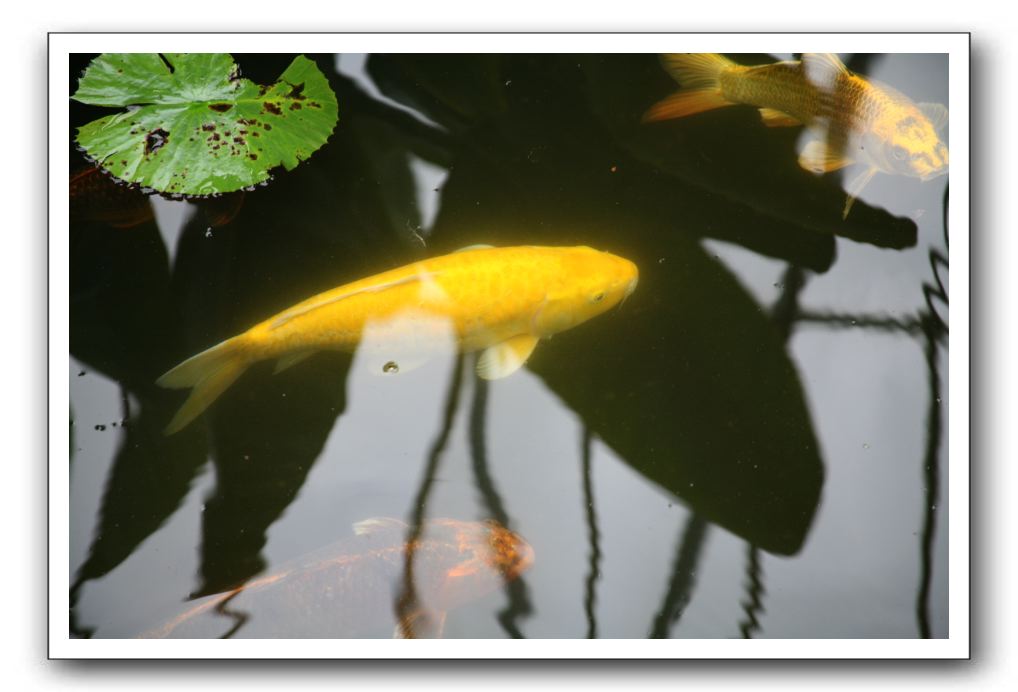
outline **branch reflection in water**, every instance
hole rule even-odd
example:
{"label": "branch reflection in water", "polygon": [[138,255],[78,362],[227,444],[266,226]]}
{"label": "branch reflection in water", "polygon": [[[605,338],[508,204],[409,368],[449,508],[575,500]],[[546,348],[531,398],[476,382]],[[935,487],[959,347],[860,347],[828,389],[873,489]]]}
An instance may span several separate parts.
{"label": "branch reflection in water", "polygon": [[[420,539],[429,496],[441,458],[450,437],[463,383],[464,358],[461,354],[457,358],[446,399],[442,427],[432,446],[410,518],[411,531],[407,535],[407,548],[402,589],[395,602],[395,609],[400,637],[415,638],[419,635],[414,621],[420,605],[414,581],[414,567],[415,551]],[[508,528],[509,518],[488,470],[484,434],[484,428],[488,390],[486,380],[478,378],[474,380],[474,397],[471,410],[469,434],[470,449],[477,486],[483,498],[489,518]],[[505,631],[513,638],[525,638],[516,623],[516,618],[534,612],[521,577],[506,580],[505,585],[509,601],[508,606],[498,614],[498,620]]]}
{"label": "branch reflection in water", "polygon": [[[485,428],[488,393],[488,382],[480,378],[474,378],[474,397],[471,410],[470,423],[470,448],[477,488],[481,494],[489,516],[495,519],[505,528],[511,528],[508,514],[489,474],[485,438]],[[509,601],[507,607],[498,613],[498,621],[506,632],[514,639],[525,638],[516,625],[516,619],[521,616],[526,616],[533,612],[525,583],[522,577],[506,582],[506,591]]]}
{"label": "branch reflection in water", "polygon": [[669,587],[661,606],[656,615],[649,634],[649,638],[668,638],[671,630],[681,617],[686,607],[690,601],[704,541],[709,523],[696,513],[691,513],[687,521],[679,542]]}
{"label": "branch reflection in water", "polygon": [[[946,342],[949,327],[938,311],[936,303],[942,303],[945,309],[949,306],[949,296],[941,272],[950,270],[947,256],[935,247],[927,252],[933,282],[923,282],[921,287],[926,308],[910,318],[898,319],[884,316],[828,313],[801,310],[793,293],[798,293],[805,283],[802,268],[790,265],[785,274],[785,291],[772,309],[772,316],[787,341],[796,322],[819,324],[831,328],[863,328],[889,333],[901,333],[921,340],[928,375],[929,401],[927,416],[925,450],[922,469],[924,495],[923,522],[920,538],[920,574],[915,607],[918,633],[921,638],[931,638],[930,607],[934,542],[940,486],[940,452],[943,434],[943,418],[939,365],[939,347]],[[753,607],[763,610],[756,597],[764,590],[753,581],[759,569],[755,549],[750,546],[750,594]],[[948,210],[949,206],[949,186],[945,186],[942,208],[944,250],[949,247]],[[748,608],[749,621],[740,627],[745,637],[750,631],[749,624],[758,629],[757,621]]]}
{"label": "branch reflection in water", "polygon": [[740,603],[747,618],[738,624],[742,637],[746,639],[752,638],[753,633],[761,630],[757,615],[763,612],[762,595],[766,592],[762,579],[762,568],[760,560],[760,552],[757,547],[747,543],[746,548],[747,559],[746,568],[746,576],[747,600]]}
{"label": "branch reflection in water", "polygon": [[415,498],[412,511],[408,523],[411,529],[408,533],[406,540],[407,546],[404,571],[403,588],[395,602],[395,611],[401,636],[405,638],[414,638],[411,619],[416,607],[419,605],[414,583],[414,563],[415,549],[420,539],[426,512],[426,505],[443,452],[448,442],[458,405],[463,376],[463,355],[458,355],[455,362],[445,404],[441,428],[431,448],[419,490]]}
{"label": "branch reflection in water", "polygon": [[588,626],[587,639],[597,638],[597,626],[594,608],[596,602],[595,589],[596,583],[600,577],[600,565],[601,553],[599,543],[600,535],[598,529],[591,478],[592,434],[589,428],[585,426],[582,437],[582,461],[583,491],[590,546],[590,563],[585,592],[584,608],[587,616]]}

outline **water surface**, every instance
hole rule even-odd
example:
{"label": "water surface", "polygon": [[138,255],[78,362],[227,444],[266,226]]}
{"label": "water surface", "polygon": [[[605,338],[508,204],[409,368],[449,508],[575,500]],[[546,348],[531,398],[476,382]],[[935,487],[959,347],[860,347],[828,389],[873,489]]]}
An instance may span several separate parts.
{"label": "water surface", "polygon": [[[496,519],[527,539],[537,559],[518,580],[448,612],[445,637],[838,637],[947,637],[947,175],[928,182],[885,175],[875,177],[844,222],[842,175],[812,176],[795,164],[802,128],[764,129],[752,108],[731,108],[654,126],[639,125],[643,110],[676,87],[652,55],[314,55],[338,96],[341,118],[329,143],[306,163],[245,197],[228,221],[207,206],[153,199],[154,217],[129,228],[78,216],[70,227],[71,631],[74,636],[134,637],[185,610],[190,600],[233,588],[352,533],[352,524],[369,517]],[[396,378],[375,377],[359,367],[357,355],[320,354],[276,376],[268,362],[252,368],[200,419],[176,436],[161,434],[184,396],[153,384],[172,365],[315,293],[384,270],[477,243],[593,246],[629,258],[640,267],[640,286],[623,306],[539,345],[524,371],[490,383],[473,376],[473,355],[443,357]],[[915,101],[947,102],[947,57],[937,55],[843,55],[849,67],[898,88]],[[237,55],[246,78],[271,83],[293,57]],[[71,103],[72,130],[100,111]],[[89,55],[72,63],[69,94]],[[775,57],[730,56],[747,65]]]}

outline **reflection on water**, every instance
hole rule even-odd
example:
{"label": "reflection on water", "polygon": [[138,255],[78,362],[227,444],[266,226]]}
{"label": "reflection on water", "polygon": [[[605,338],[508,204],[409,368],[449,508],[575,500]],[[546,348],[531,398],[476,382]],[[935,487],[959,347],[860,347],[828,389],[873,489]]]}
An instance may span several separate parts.
{"label": "reflection on water", "polygon": [[[731,108],[650,125],[640,123],[647,106],[676,88],[654,55],[372,55],[357,61],[318,56],[344,113],[329,143],[305,164],[214,216],[215,209],[188,214],[178,238],[165,242],[158,215],[77,214],[71,226],[72,634],[129,638],[172,623],[215,621],[213,628],[178,629],[179,636],[421,636],[470,637],[941,637],[947,635],[945,457],[947,266],[946,177],[876,176],[844,220],[844,191],[832,176],[814,177],[791,156],[799,128],[766,128],[751,109]],[[282,349],[263,345],[164,434],[186,397],[155,382],[186,358],[250,330],[289,333]],[[350,574],[312,568],[320,552],[368,517],[400,517],[385,524],[390,553],[375,565],[372,596],[341,617],[320,607],[355,595]],[[604,249],[639,267],[639,282],[588,283],[588,264],[561,265],[547,274],[506,261],[450,279],[473,259],[521,246]],[[947,100],[944,56],[843,56],[848,67],[893,86],[917,103]],[[463,537],[435,542],[436,516],[501,537],[527,571],[480,559]],[[291,56],[239,56],[247,77],[278,73]],[[335,348],[338,312],[356,313],[348,348]],[[347,544],[328,565],[367,564]],[[727,56],[742,66],[774,63],[770,56]],[[91,120],[94,110],[72,102],[72,124]],[[212,384],[204,370],[175,384]],[[565,276],[572,296],[552,288],[552,276]],[[453,253],[481,243],[501,248]],[[481,573],[485,588],[464,588]]]}

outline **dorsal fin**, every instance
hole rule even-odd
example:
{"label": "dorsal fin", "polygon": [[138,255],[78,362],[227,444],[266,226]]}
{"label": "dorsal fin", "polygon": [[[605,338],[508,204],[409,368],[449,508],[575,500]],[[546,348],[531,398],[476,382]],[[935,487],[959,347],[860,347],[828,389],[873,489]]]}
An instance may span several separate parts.
{"label": "dorsal fin", "polygon": [[318,300],[291,309],[278,316],[271,325],[269,329],[275,329],[295,318],[321,308],[360,294],[380,292],[398,286],[434,278],[437,274],[425,273],[417,273],[412,275],[381,284],[368,286],[333,296],[325,294]]}
{"label": "dorsal fin", "polygon": [[802,58],[802,63],[805,75],[808,81],[814,85],[824,88],[829,88],[833,86],[839,76],[851,74],[835,53],[803,53]]}
{"label": "dorsal fin", "polygon": [[940,133],[947,124],[949,119],[949,113],[947,107],[939,103],[918,103],[918,107],[921,111],[931,123],[936,131]]}
{"label": "dorsal fin", "polygon": [[355,535],[362,536],[375,534],[388,531],[403,531],[409,526],[401,520],[388,517],[377,517],[362,520],[354,523],[353,527]]}

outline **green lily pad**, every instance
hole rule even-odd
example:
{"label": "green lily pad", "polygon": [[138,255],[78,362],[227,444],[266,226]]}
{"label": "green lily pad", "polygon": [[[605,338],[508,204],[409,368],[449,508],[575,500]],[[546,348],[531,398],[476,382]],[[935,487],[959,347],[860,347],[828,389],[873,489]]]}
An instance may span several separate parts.
{"label": "green lily pad", "polygon": [[298,55],[274,85],[264,87],[239,77],[238,68],[229,54],[166,54],[103,54],[93,60],[82,77],[73,99],[91,105],[123,107],[127,110],[99,119],[78,129],[77,142],[87,155],[116,177],[170,195],[201,196],[235,191],[268,181],[272,169],[281,166],[290,171],[322,146],[331,134],[338,117],[338,104],[325,76],[310,59]]}

